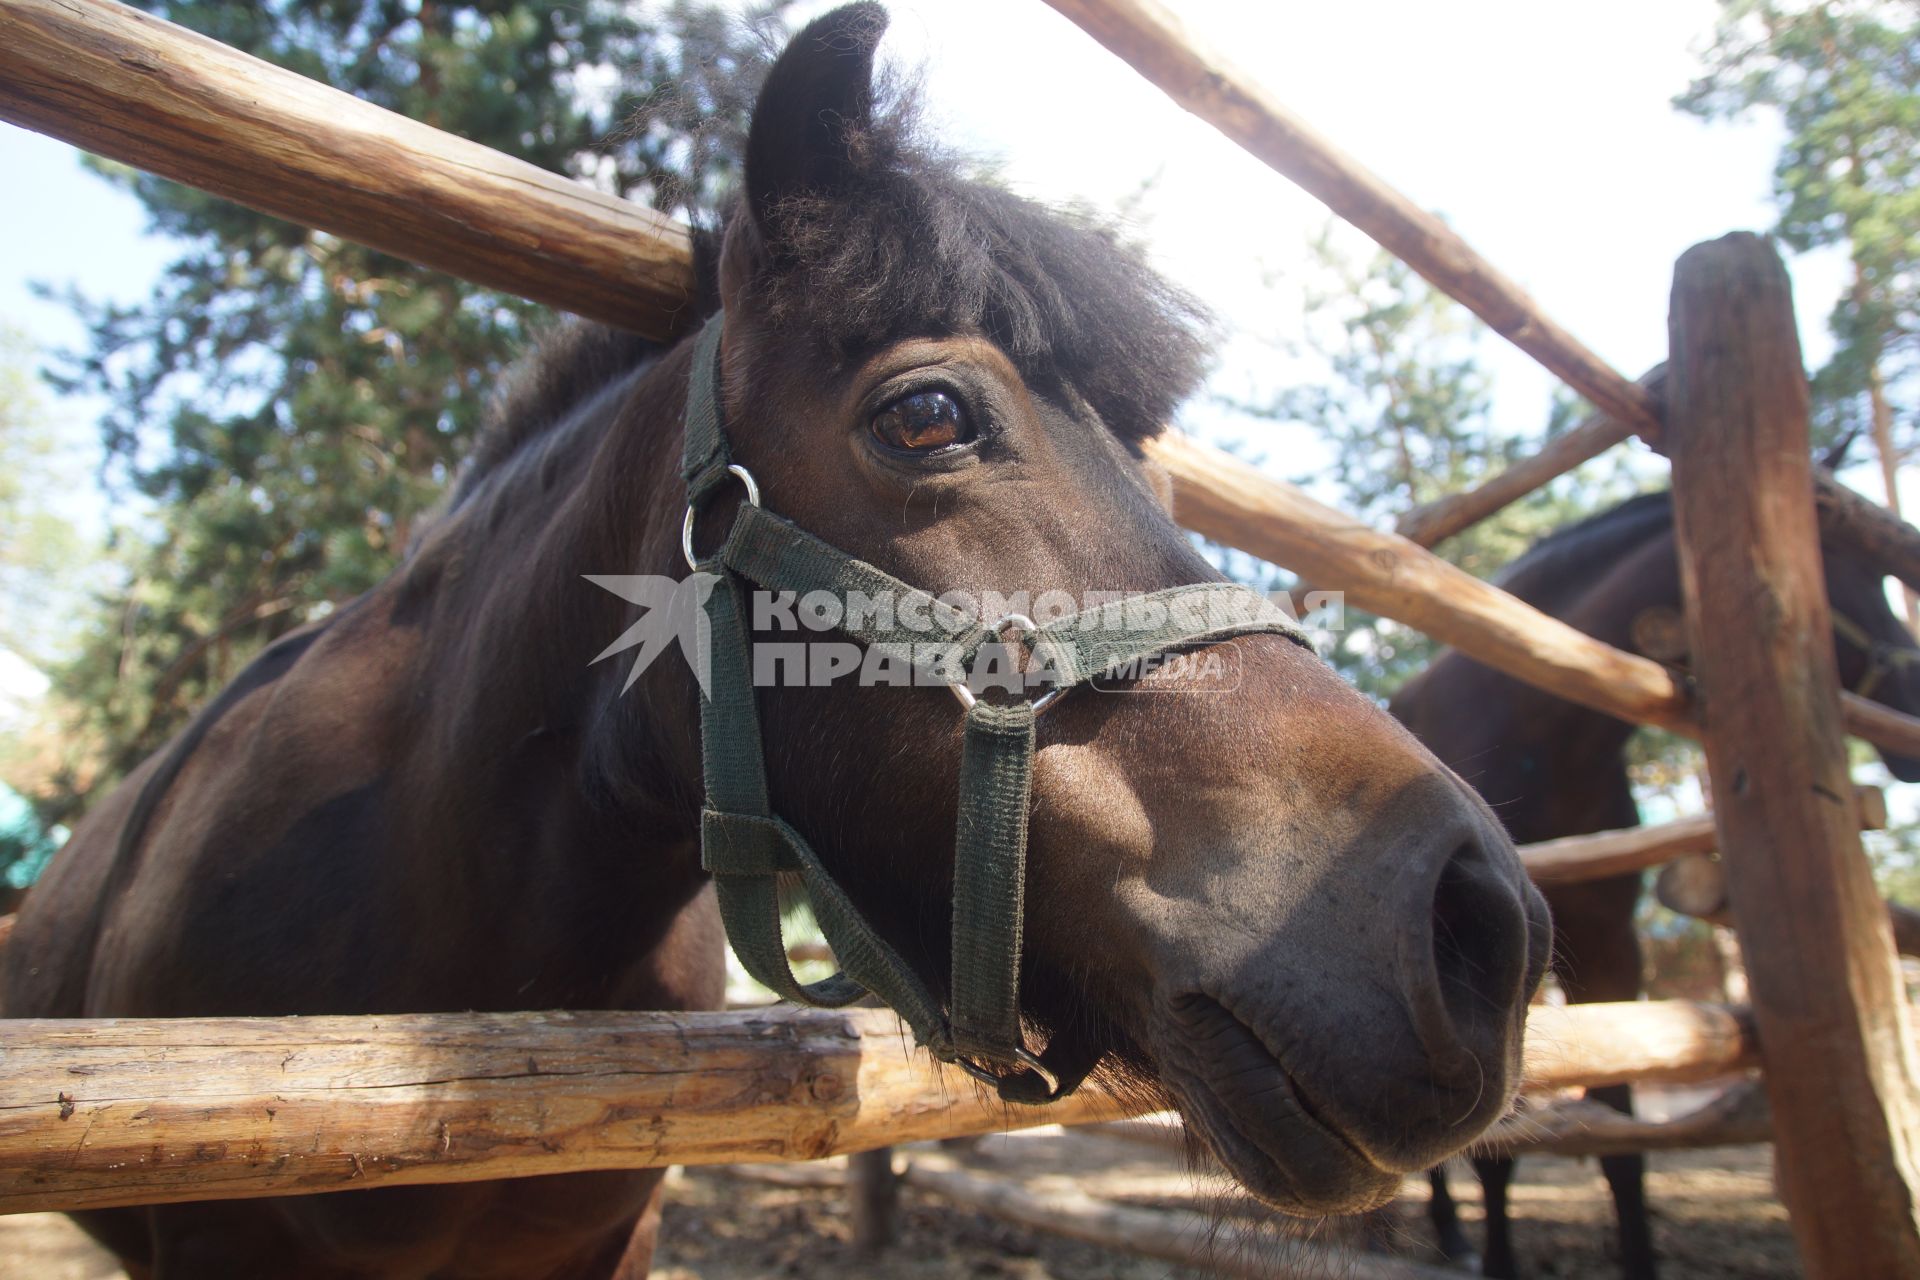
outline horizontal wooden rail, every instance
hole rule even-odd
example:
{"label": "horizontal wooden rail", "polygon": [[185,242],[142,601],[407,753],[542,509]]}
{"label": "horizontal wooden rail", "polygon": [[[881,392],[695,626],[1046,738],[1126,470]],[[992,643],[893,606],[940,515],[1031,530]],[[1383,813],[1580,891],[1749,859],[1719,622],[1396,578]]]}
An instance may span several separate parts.
{"label": "horizontal wooden rail", "polygon": [[[1371,528],[1218,449],[1171,432],[1148,442],[1148,451],[1173,477],[1176,520],[1206,537],[1281,565],[1323,588],[1343,590],[1349,603],[1423,631],[1481,662],[1549,692],[1631,722],[1659,725],[1686,734],[1694,733],[1682,691],[1664,667],[1594,639],[1448,563],[1404,537]],[[1920,757],[1920,719],[1849,693],[1841,694],[1843,724],[1848,732],[1895,754]]]}
{"label": "horizontal wooden rail", "polygon": [[1651,826],[1620,829],[1544,841],[1519,847],[1522,860],[1532,881],[1541,886],[1574,883],[1640,871],[1687,855],[1708,853],[1718,848],[1718,836],[1711,813]]}
{"label": "horizontal wooden rail", "polygon": [[0,8],[0,118],[253,207],[494,288],[654,336],[667,337],[681,328],[694,287],[687,230],[662,215],[390,112],[111,0],[7,0]]}
{"label": "horizontal wooden rail", "polygon": [[1885,508],[1842,484],[1827,470],[1816,469],[1814,477],[1817,511],[1823,535],[1838,540],[1841,545],[1857,548],[1888,573],[1920,592],[1920,531]]}
{"label": "horizontal wooden rail", "polygon": [[[1763,1143],[1771,1140],[1770,1114],[1762,1081],[1751,1077],[1728,1085],[1696,1109],[1663,1121],[1641,1120],[1586,1098],[1555,1100],[1540,1106],[1524,1106],[1495,1125],[1470,1148],[1475,1155],[1548,1154],[1579,1157]],[[1081,1130],[1169,1150],[1184,1151],[1190,1140],[1178,1114],[1163,1112],[1139,1118],[1095,1123]]]}
{"label": "horizontal wooden rail", "polygon": [[[1547,442],[1535,455],[1515,463],[1473,490],[1445,496],[1404,514],[1396,524],[1396,533],[1423,546],[1433,547],[1493,515],[1634,434],[1634,426],[1603,412],[1595,412],[1574,428]],[[1816,503],[1823,535],[1862,552],[1891,575],[1920,591],[1920,531],[1882,506],[1840,483],[1831,472],[1817,468],[1814,477]],[[1664,412],[1666,368],[1664,362],[1649,370],[1638,383]],[[1660,441],[1655,437],[1647,442],[1659,449]]]}
{"label": "horizontal wooden rail", "polygon": [[0,1029],[0,1212],[340,1190],[372,1185],[464,1181],[557,1172],[723,1162],[804,1160],[893,1143],[1122,1115],[1124,1105],[1091,1090],[1048,1108],[1011,1108],[915,1049],[895,1017],[884,1009],[826,1013],[772,1008],[700,1015],[551,1013],[237,1019],[5,1021]]}
{"label": "horizontal wooden rail", "polygon": [[1744,1009],[1679,1000],[1532,1007],[1529,1011],[1524,1052],[1523,1089],[1535,1091],[1626,1083],[1693,1083],[1733,1074],[1759,1065],[1759,1052],[1750,1017]]}
{"label": "horizontal wooden rail", "polygon": [[[1697,852],[1677,859],[1664,866],[1655,884],[1656,897],[1662,905],[1675,912],[1729,927],[1733,924],[1724,868],[1719,859]],[[1896,950],[1902,955],[1920,958],[1920,912],[1889,899],[1886,908]]]}
{"label": "horizontal wooden rail", "polygon": [[1645,390],[1622,376],[1544,314],[1532,299],[1442,222],[1326,140],[1216,51],[1202,49],[1177,19],[1155,0],[1048,0],[1049,4],[1165,92],[1175,102],[1306,191],[1465,306],[1596,406],[1635,431],[1657,438],[1660,428],[1658,407]]}
{"label": "horizontal wooden rail", "polygon": [[1845,731],[1893,754],[1920,759],[1920,718],[1899,712],[1852,692],[1843,692],[1840,696],[1842,723]]}
{"label": "horizontal wooden rail", "polygon": [[1693,1111],[1663,1121],[1642,1121],[1591,1099],[1561,1101],[1536,1110],[1524,1110],[1498,1123],[1474,1148],[1475,1154],[1550,1154],[1585,1157],[1669,1150],[1685,1150],[1771,1142],[1771,1120],[1764,1087],[1759,1080],[1744,1080],[1730,1086]]}
{"label": "horizontal wooden rail", "polygon": [[[1089,1089],[1048,1108],[1008,1107],[912,1048],[895,1017],[882,1009],[828,1012],[779,1009],[694,1015],[541,1013],[242,1019],[0,1021],[0,1213],[347,1190],[363,1187],[684,1164],[802,1160],[915,1140],[1120,1117],[1144,1108]],[[1740,1013],[1702,1004],[1644,1003],[1532,1011],[1525,1069],[1531,1086],[1704,1078],[1753,1065],[1757,1051]]]}
{"label": "horizontal wooden rail", "polygon": [[[1711,813],[1659,824],[1578,835],[1519,846],[1520,857],[1534,883],[1545,885],[1578,882],[1634,872],[1691,855],[1704,854],[1718,849],[1718,837]],[[1883,830],[1888,819],[1884,793],[1877,786],[1855,785],[1854,802],[1862,830]]]}
{"label": "horizontal wooden rail", "polygon": [[1666,669],[1648,659],[1615,649],[1479,580],[1404,538],[1375,529],[1213,447],[1171,432],[1150,442],[1149,453],[1173,474],[1176,520],[1204,536],[1275,562],[1323,588],[1344,591],[1348,603],[1412,626],[1478,660],[1557,695],[1635,723],[1649,723],[1684,730],[1688,722],[1684,694]]}
{"label": "horizontal wooden rail", "polygon": [[[1443,497],[1407,512],[1395,523],[1398,534],[1425,547],[1433,548],[1607,451],[1634,434],[1635,424],[1598,410],[1571,429],[1549,440],[1533,456],[1520,460],[1472,490]],[[1643,376],[1637,385],[1657,399],[1664,387],[1664,363]]]}

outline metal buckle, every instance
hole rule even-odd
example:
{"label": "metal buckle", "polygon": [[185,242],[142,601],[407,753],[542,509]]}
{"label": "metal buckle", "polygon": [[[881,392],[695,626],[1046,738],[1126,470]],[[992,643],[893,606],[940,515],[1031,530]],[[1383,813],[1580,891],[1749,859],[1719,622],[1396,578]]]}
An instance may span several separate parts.
{"label": "metal buckle", "polygon": [[[1049,1101],[1058,1099],[1061,1095],[1061,1086],[1058,1077],[1042,1064],[1039,1058],[1022,1047],[1016,1047],[1013,1051],[1015,1059],[1022,1070],[1037,1075],[1047,1087]],[[965,1056],[956,1056],[953,1061],[967,1074],[976,1080],[997,1090],[1008,1077],[997,1074]]]}
{"label": "metal buckle", "polygon": [[[690,570],[698,570],[699,564],[693,549],[693,532],[698,502],[691,499],[687,505],[682,525],[681,544],[683,555]],[[726,467],[726,471],[740,480],[745,487],[747,503],[756,508],[761,505],[760,493],[756,481],[747,469],[737,464],[731,464]]]}
{"label": "metal buckle", "polygon": [[[987,629],[990,636],[1000,638],[1007,627],[1014,627],[1017,639],[1029,642],[1040,629],[1027,614],[1009,613]],[[979,700],[963,679],[947,686],[965,710],[970,711]],[[1055,685],[1031,703],[1036,716],[1069,690],[1065,686]]]}

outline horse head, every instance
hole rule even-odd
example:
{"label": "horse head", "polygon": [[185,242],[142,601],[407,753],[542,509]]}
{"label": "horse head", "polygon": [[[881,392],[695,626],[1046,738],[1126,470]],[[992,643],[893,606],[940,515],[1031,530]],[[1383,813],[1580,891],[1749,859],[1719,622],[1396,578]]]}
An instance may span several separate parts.
{"label": "horse head", "polygon": [[[1888,604],[1885,583],[1887,572],[1883,565],[1844,538],[1822,534],[1822,556],[1834,630],[1834,640],[1841,687],[1910,715],[1920,713],[1920,645]],[[1880,751],[1888,770],[1902,782],[1920,781],[1920,759]]]}
{"label": "horse head", "polygon": [[[1296,640],[1268,629],[1186,647],[1220,659],[1207,689],[1160,688],[1154,677],[1071,691],[1035,722],[1019,976],[1026,1032],[1064,1074],[1093,1068],[1167,1096],[1243,1184],[1270,1203],[1303,1213],[1362,1209],[1475,1136],[1504,1110],[1517,1084],[1525,1011],[1550,947],[1545,909],[1498,824],[1470,789]],[[740,205],[722,237],[716,398],[732,461],[755,479],[764,508],[846,557],[934,595],[1127,598],[1220,579],[1168,515],[1166,478],[1141,453],[1202,370],[1197,308],[1101,228],[968,178],[913,143],[901,114],[878,106],[873,54],[886,20],[876,4],[834,10],[800,32],[770,72],[752,118]],[[862,688],[849,678],[757,689],[770,807],[809,844],[857,912],[938,1000],[948,1001],[962,713],[941,689]],[[701,500],[690,538],[702,555],[726,537],[740,491],[729,484]],[[772,608],[750,621],[753,641],[795,640]]]}

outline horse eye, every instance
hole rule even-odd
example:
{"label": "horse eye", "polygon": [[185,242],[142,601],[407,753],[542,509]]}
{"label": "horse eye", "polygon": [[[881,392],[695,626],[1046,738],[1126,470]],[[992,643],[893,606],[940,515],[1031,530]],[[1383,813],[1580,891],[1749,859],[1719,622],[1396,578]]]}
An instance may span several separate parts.
{"label": "horse eye", "polygon": [[965,443],[974,438],[973,428],[961,405],[945,392],[929,391],[907,395],[880,410],[871,421],[871,430],[880,442],[898,451],[931,452]]}

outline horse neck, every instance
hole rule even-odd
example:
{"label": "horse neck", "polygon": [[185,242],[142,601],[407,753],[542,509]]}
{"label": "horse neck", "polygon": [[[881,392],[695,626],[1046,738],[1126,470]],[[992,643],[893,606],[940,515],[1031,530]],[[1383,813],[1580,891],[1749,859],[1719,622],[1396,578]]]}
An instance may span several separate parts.
{"label": "horse neck", "polygon": [[639,616],[636,607],[584,579],[587,574],[683,576],[677,541],[684,491],[678,476],[687,353],[681,348],[612,381],[551,430],[530,440],[472,493],[424,543],[409,571],[453,586],[435,610],[427,669],[450,674],[435,684],[432,756],[438,767],[511,795],[534,786],[550,823],[589,845],[605,839],[686,849],[697,818],[699,766],[696,689],[679,654],[665,654],[629,692],[621,693],[631,655],[592,660]]}
{"label": "horse neck", "polygon": [[[1496,805],[1516,839],[1530,841],[1637,823],[1628,780],[1625,747],[1637,727],[1495,672],[1488,675],[1501,687],[1479,691],[1475,700],[1490,711],[1478,734],[1479,753],[1460,770]],[[1666,524],[1629,549],[1612,548],[1605,563],[1567,567],[1530,591],[1524,583],[1515,593],[1528,603],[1609,645],[1632,651],[1634,619],[1649,607],[1678,609],[1682,603],[1672,526]]]}

